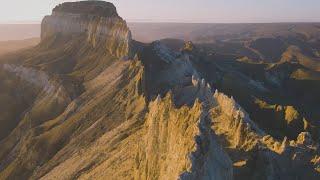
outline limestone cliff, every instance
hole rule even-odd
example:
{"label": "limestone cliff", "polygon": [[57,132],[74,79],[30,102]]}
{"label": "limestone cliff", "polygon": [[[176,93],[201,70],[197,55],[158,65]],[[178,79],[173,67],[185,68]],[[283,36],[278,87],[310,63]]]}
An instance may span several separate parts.
{"label": "limestone cliff", "polygon": [[[131,36],[126,24],[118,15],[114,6],[110,3],[94,1],[83,1],[73,3],[65,3],[56,7],[51,15],[44,18],[42,26],[42,41],[37,47],[16,55],[14,61],[0,61],[0,99],[3,107],[17,100],[25,100],[25,104],[19,102],[10,109],[0,109],[0,115],[4,115],[6,123],[15,120],[12,129],[0,141],[0,179],[92,179],[181,180],[282,179],[319,179],[320,165],[319,143],[314,141],[311,134],[307,132],[299,132],[298,140],[276,139],[267,130],[263,130],[233,98],[217,90],[216,84],[209,82],[207,77],[219,78],[219,74],[200,71],[199,63],[204,61],[202,52],[189,41],[181,51],[173,51],[159,41],[149,44],[139,44],[139,50],[133,60],[120,59],[131,54]],[[293,108],[287,108],[286,117],[289,125],[299,120],[299,115]],[[209,71],[222,71],[225,66]]]}
{"label": "limestone cliff", "polygon": [[41,39],[44,40],[49,37],[57,34],[68,35],[85,35],[88,43],[89,43],[94,47],[103,45],[108,52],[120,58],[126,57],[131,55],[131,42],[132,40],[131,33],[125,21],[118,15],[115,7],[113,4],[101,1],[79,1],[81,2],[65,3],[59,5],[53,9],[52,15],[45,17],[42,22],[41,29]]}

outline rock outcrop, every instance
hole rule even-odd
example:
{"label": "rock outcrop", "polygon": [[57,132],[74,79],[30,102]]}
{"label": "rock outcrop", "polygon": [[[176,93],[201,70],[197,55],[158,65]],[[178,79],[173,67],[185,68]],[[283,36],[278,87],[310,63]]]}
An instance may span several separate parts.
{"label": "rock outcrop", "polygon": [[50,82],[49,78],[47,74],[41,71],[37,71],[37,70],[31,68],[27,68],[19,66],[12,65],[8,64],[4,64],[2,68],[7,71],[13,73],[18,77],[19,77],[26,81],[27,82],[32,84],[41,88],[47,93],[52,93],[56,87],[52,84]]}
{"label": "rock outcrop", "polygon": [[200,102],[196,101],[192,107],[185,106],[180,108],[176,108],[171,93],[163,99],[159,97],[153,102],[150,103],[149,110],[143,130],[144,135],[143,140],[139,143],[139,147],[136,158],[136,179],[179,179],[183,180],[194,179],[219,179],[231,180],[233,177],[232,163],[228,156],[219,143],[217,138],[208,126],[209,120],[206,111]]}
{"label": "rock outcrop", "polygon": [[[313,134],[306,132],[298,132],[297,140],[277,139],[253,120],[244,108],[233,98],[217,90],[217,84],[208,82],[208,76],[219,76],[219,74],[200,71],[199,62],[203,62],[201,51],[190,41],[179,51],[172,50],[159,41],[149,44],[142,44],[134,59],[125,61],[118,59],[131,55],[131,36],[126,24],[118,15],[114,6],[110,3],[94,1],[72,3],[65,3],[56,7],[51,15],[44,18],[42,26],[42,42],[28,53],[18,55],[19,63],[0,62],[0,85],[11,88],[0,88],[0,99],[9,94],[13,94],[6,102],[22,99],[20,93],[32,92],[32,97],[15,117],[17,121],[12,131],[0,141],[0,179],[94,179],[183,180],[280,179],[319,179],[320,165],[319,144],[312,139]],[[294,107],[283,108],[278,107],[289,126],[302,125],[302,118]],[[17,83],[27,85],[17,92],[11,92]],[[7,113],[0,109],[0,115]],[[210,71],[224,69],[221,67]],[[14,118],[7,118],[6,122]]]}
{"label": "rock outcrop", "polygon": [[88,43],[89,43],[94,47],[103,45],[108,52],[120,58],[131,56],[131,42],[132,40],[131,33],[126,23],[117,13],[115,6],[111,3],[100,1],[81,1],[71,3],[67,2],[59,5],[53,9],[52,15],[45,17],[42,22],[41,29],[41,37],[42,41],[51,36],[59,34],[66,35],[85,35]]}

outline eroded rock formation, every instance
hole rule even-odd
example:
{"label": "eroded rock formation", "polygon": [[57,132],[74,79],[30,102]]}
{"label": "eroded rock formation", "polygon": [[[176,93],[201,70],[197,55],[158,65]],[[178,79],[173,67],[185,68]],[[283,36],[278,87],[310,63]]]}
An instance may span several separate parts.
{"label": "eroded rock formation", "polygon": [[[114,6],[110,3],[92,1],[86,2],[65,3],[56,7],[51,15],[44,18],[42,26],[42,41],[39,46],[32,49],[27,54],[19,54],[17,64],[7,61],[2,67],[0,74],[8,73],[12,76],[0,76],[7,87],[21,81],[28,85],[24,93],[35,91],[27,107],[20,112],[14,129],[0,141],[0,179],[121,179],[154,180],[195,179],[214,180],[253,179],[318,179],[320,168],[319,144],[313,140],[310,132],[299,132],[297,140],[277,139],[270,135],[251,119],[249,114],[235,100],[216,89],[215,85],[207,81],[205,72],[200,72],[197,62],[201,61],[201,52],[189,41],[181,51],[174,52],[159,41],[147,45],[139,44],[139,50],[133,60],[122,58],[131,54],[131,34],[124,21],[118,16]],[[277,106],[289,125],[302,120],[299,114],[292,106],[284,108]],[[15,100],[17,94],[13,94],[10,100]],[[87,40],[81,45],[83,39]]]}
{"label": "eroded rock formation", "polygon": [[79,1],[81,2],[68,3],[64,3],[54,8],[51,15],[44,18],[41,27],[41,39],[43,40],[51,36],[59,34],[68,35],[72,35],[81,34],[86,36],[87,40],[93,47],[100,46],[104,46],[106,50],[120,58],[131,55],[131,42],[132,40],[131,33],[124,20],[118,15],[115,7],[113,4],[101,1]]}

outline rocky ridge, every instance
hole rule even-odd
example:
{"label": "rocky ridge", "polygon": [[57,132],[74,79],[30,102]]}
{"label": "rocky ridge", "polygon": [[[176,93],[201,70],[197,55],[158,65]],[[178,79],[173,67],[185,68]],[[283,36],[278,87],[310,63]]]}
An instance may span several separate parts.
{"label": "rocky ridge", "polygon": [[[55,8],[53,14],[44,19],[41,47],[29,50],[37,55],[19,55],[25,59],[20,65],[4,64],[2,70],[10,73],[25,83],[38,85],[45,93],[39,94],[32,105],[21,114],[22,118],[12,133],[0,141],[0,179],[153,179],[217,179],[221,180],[242,179],[318,179],[320,169],[319,144],[313,140],[309,132],[301,132],[296,140],[275,139],[251,120],[250,116],[235,100],[216,89],[215,85],[206,80],[204,72],[200,71],[196,63],[201,60],[196,47],[189,41],[181,51],[175,52],[158,41],[147,45],[143,45],[134,58],[127,61],[123,58],[130,52],[130,33],[125,24],[117,14],[113,4],[91,1],[87,2],[66,3]],[[72,79],[64,84],[54,80],[55,71],[62,74],[61,79]],[[61,62],[68,62],[71,68],[61,72],[59,68]],[[72,95],[67,90],[70,86],[74,88],[81,87],[84,89]],[[88,43],[77,47],[84,36]],[[69,35],[70,43],[59,42]],[[46,54],[43,57],[37,54]]]}

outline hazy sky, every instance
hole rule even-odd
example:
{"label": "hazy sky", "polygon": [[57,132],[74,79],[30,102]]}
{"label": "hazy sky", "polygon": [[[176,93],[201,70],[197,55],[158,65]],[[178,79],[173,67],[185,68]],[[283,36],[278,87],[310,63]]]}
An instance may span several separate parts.
{"label": "hazy sky", "polygon": [[[216,22],[218,23],[225,22],[298,22],[304,21],[320,22],[320,0],[108,0],[116,5],[120,15],[128,21],[148,21],[163,22],[167,21],[174,22]],[[40,21],[44,15],[50,14],[53,7],[66,0],[1,0],[0,13],[0,23]]]}

